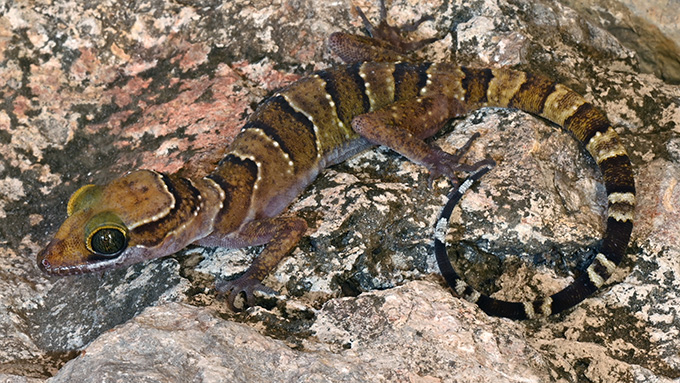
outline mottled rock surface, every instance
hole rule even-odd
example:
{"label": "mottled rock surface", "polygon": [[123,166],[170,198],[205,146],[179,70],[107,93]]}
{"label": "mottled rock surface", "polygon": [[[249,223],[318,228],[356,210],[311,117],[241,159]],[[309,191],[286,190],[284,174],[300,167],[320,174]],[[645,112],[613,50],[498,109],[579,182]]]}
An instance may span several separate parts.
{"label": "mottled rock surface", "polygon": [[680,84],[680,61],[678,57],[680,50],[680,1],[676,0],[600,0],[596,2],[585,0],[564,0],[564,3],[573,8],[588,21],[612,34],[623,46],[635,52],[639,71],[643,73],[652,73],[670,83],[675,84]]}
{"label": "mottled rock surface", "polygon": [[317,314],[317,320],[310,330],[317,336],[306,339],[298,351],[283,341],[263,336],[250,326],[220,319],[211,311],[178,304],[170,304],[149,309],[129,322],[104,335],[88,346],[86,354],[68,363],[51,382],[100,382],[103,376],[107,382],[167,382],[181,376],[181,381],[240,382],[407,382],[415,381],[480,382],[500,381],[525,382],[541,382],[549,379],[543,358],[525,342],[521,325],[483,317],[470,304],[455,299],[438,285],[430,282],[412,282],[402,287],[329,302]]}
{"label": "mottled rock surface", "polygon": [[[376,149],[326,171],[292,207],[311,226],[305,239],[264,283],[282,292],[281,297],[264,297],[259,308],[232,314],[212,291],[214,277],[234,278],[260,249],[235,250],[190,248],[172,257],[105,274],[71,278],[48,278],[38,271],[34,257],[63,219],[69,195],[83,184],[105,182],[135,167],[202,175],[210,170],[261,98],[308,72],[329,66],[336,60],[323,45],[327,34],[339,30],[359,31],[360,23],[351,4],[361,6],[372,19],[378,14],[375,2],[254,1],[16,2],[0,0],[0,343],[0,380],[10,382],[70,381],[174,381],[228,381],[435,381],[677,382],[680,378],[680,280],[680,125],[680,92],[672,73],[679,59],[672,45],[645,40],[651,26],[622,8],[603,2],[585,7],[546,0],[411,1],[395,0],[389,3],[390,19],[400,24],[431,13],[436,19],[423,25],[416,36],[443,38],[422,52],[424,57],[483,66],[506,65],[547,75],[562,81],[605,110],[629,151],[636,170],[639,201],[629,258],[602,291],[564,315],[524,323],[486,317],[473,306],[452,298],[437,279],[431,243],[433,222],[449,185],[441,179],[429,190],[425,171],[387,150]],[[449,151],[475,132],[483,134],[468,155],[471,162],[490,154],[500,164],[467,194],[451,221],[451,256],[468,281],[501,298],[524,299],[564,286],[580,272],[602,234],[605,197],[598,171],[569,135],[536,118],[516,111],[483,109],[455,122],[436,142]]]}

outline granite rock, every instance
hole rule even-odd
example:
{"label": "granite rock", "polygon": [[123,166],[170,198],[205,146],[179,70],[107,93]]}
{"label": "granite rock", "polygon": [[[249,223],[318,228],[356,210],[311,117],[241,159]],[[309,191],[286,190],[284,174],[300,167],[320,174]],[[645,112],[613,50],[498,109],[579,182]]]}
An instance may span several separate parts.
{"label": "granite rock", "polygon": [[68,363],[48,382],[168,382],[173,381],[196,382],[459,382],[541,382],[549,379],[546,361],[525,342],[521,325],[503,319],[483,318],[470,303],[457,300],[434,282],[410,282],[399,288],[363,294],[357,298],[343,298],[330,301],[317,313],[317,321],[311,329],[313,335],[304,341],[304,349],[293,349],[285,342],[264,336],[250,326],[220,319],[210,310],[174,303],[150,308],[127,323],[103,335],[88,346],[86,353]]}

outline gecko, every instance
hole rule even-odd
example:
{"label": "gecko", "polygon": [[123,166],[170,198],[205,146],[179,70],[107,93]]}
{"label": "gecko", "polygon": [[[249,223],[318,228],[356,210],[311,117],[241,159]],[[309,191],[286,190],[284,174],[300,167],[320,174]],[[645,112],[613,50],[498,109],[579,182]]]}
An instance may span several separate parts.
{"label": "gecko", "polygon": [[[625,255],[633,225],[635,205],[635,182],[631,163],[619,137],[604,113],[570,88],[543,76],[506,68],[473,68],[450,62],[418,62],[409,55],[437,38],[409,41],[401,35],[434,18],[428,15],[399,27],[388,24],[385,3],[381,0],[379,22],[374,26],[357,6],[368,36],[337,32],[328,37],[329,48],[345,63],[310,74],[281,89],[260,104],[246,122],[215,169],[202,179],[142,169],[130,172],[104,185],[86,185],[75,191],[67,203],[67,218],[37,257],[38,267],[47,274],[63,276],[110,270],[173,254],[189,245],[235,248],[266,245],[245,272],[237,279],[216,284],[216,290],[225,296],[231,307],[239,295],[248,307],[254,305],[256,291],[273,292],[261,282],[290,251],[307,232],[307,221],[285,210],[326,167],[332,166],[377,145],[386,146],[429,171],[431,181],[443,175],[453,184],[449,200],[435,226],[435,251],[442,272],[453,293],[477,304],[486,314],[517,319],[534,318],[559,313],[576,305],[603,286]],[[446,255],[445,234],[452,208],[471,184],[494,166],[494,160],[488,157],[470,165],[461,160],[479,134],[475,133],[454,153],[446,152],[427,140],[449,121],[485,106],[518,109],[545,119],[569,131],[596,162],[602,174],[608,200],[606,229],[601,244],[584,272],[562,290],[530,302],[510,302],[491,298],[464,282],[453,269]],[[468,174],[462,183],[457,176]]]}

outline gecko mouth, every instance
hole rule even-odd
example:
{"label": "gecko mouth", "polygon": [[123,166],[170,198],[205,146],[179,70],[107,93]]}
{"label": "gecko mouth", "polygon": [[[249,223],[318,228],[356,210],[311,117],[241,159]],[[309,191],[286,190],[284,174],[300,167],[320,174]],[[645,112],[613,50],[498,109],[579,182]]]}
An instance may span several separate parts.
{"label": "gecko mouth", "polygon": [[117,262],[113,261],[105,262],[87,263],[75,265],[64,265],[58,266],[54,265],[47,259],[39,255],[37,263],[41,271],[49,275],[56,276],[66,276],[100,272],[111,268],[115,268],[122,262]]}
{"label": "gecko mouth", "polygon": [[39,269],[46,274],[54,276],[65,276],[82,274],[96,272],[117,266],[122,263],[122,259],[101,260],[85,262],[81,262],[70,264],[56,255],[60,253],[54,249],[58,246],[51,242],[46,248],[39,252],[36,258]]}
{"label": "gecko mouth", "polygon": [[41,270],[45,273],[50,275],[61,276],[74,275],[81,274],[86,272],[83,265],[73,266],[54,266],[45,258],[41,259],[39,255],[38,261],[38,265]]}

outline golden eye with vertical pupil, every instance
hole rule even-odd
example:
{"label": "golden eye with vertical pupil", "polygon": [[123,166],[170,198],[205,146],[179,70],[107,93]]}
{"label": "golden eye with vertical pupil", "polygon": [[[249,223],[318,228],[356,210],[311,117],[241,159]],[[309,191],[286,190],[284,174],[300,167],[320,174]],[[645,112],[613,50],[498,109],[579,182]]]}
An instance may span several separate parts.
{"label": "golden eye with vertical pupil", "polygon": [[110,211],[105,211],[95,215],[89,220],[84,229],[85,238],[85,244],[88,250],[98,256],[109,258],[113,258],[117,256],[126,249],[129,241],[129,233],[127,227],[116,214]]}
{"label": "golden eye with vertical pupil", "polygon": [[122,227],[110,226],[108,227],[101,227],[94,231],[88,239],[88,248],[98,255],[108,257],[114,257],[120,254],[127,246],[128,239],[127,238],[126,232]]}

